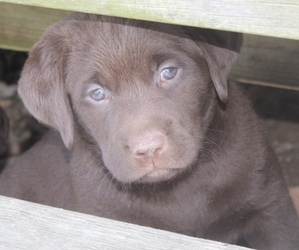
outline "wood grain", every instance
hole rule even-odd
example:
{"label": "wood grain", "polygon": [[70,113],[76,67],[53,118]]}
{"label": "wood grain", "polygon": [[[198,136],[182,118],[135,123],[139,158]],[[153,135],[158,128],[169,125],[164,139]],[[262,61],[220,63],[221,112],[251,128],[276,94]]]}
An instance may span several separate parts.
{"label": "wood grain", "polygon": [[299,41],[286,39],[265,37],[261,36],[245,35],[244,42],[239,58],[231,75],[232,78],[237,81],[259,85],[269,86],[295,90],[299,90]]}
{"label": "wood grain", "polygon": [[116,0],[59,0],[55,1],[51,0],[5,0],[0,2],[14,3],[58,9],[72,11],[77,11],[125,17],[154,21],[195,26],[225,30],[236,31],[246,33],[288,38],[299,39],[299,0],[241,0],[237,1],[233,0],[214,0],[210,1],[202,0],[162,0],[128,0],[124,1]]}
{"label": "wood grain", "polygon": [[52,250],[55,249],[64,250],[80,250],[84,249],[97,250],[134,250],[138,249],[167,250],[199,250],[241,250],[246,248],[200,239],[165,231],[102,218],[41,205],[6,197],[0,196],[0,249],[10,250],[27,249]]}
{"label": "wood grain", "polygon": [[0,47],[6,49],[25,51],[29,50],[34,43],[38,40],[45,30],[48,27],[54,23],[59,21],[69,14],[68,12],[44,8],[40,8],[29,6],[17,5],[4,3],[0,1]]}

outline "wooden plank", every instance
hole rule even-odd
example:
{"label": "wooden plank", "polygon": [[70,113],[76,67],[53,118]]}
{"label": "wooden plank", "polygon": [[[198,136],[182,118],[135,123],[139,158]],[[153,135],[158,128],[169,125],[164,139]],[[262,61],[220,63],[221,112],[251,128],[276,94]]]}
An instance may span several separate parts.
{"label": "wooden plank", "polygon": [[299,0],[241,0],[237,1],[233,0],[214,0],[210,1],[202,0],[166,0],[162,1],[156,0],[128,0],[124,1],[116,0],[59,0],[55,1],[49,0],[4,0],[3,2],[14,3],[52,8],[73,11],[78,11],[108,15],[112,15],[124,17],[179,24],[226,30],[236,31],[246,33],[295,39],[299,39]]}
{"label": "wooden plank", "polygon": [[275,87],[299,90],[299,40],[290,40],[278,38],[273,38],[258,36],[246,35],[244,38],[244,43],[237,63],[231,75],[232,78],[238,82],[242,82]]}
{"label": "wooden plank", "polygon": [[56,22],[64,18],[68,13],[68,12],[44,8],[40,8],[29,6],[18,5],[2,3],[0,2],[0,47],[6,49],[18,50],[25,51],[29,50],[34,43],[38,40],[43,33],[46,28]]}
{"label": "wooden plank", "polygon": [[0,196],[0,248],[5,250],[16,249],[39,249],[43,250],[64,249],[80,250],[85,249],[125,250],[148,249],[157,250],[161,249],[182,250],[195,250],[199,249],[204,250],[241,250],[246,248],[191,237],[174,233],[112,220],[64,210],[23,201],[6,197]]}

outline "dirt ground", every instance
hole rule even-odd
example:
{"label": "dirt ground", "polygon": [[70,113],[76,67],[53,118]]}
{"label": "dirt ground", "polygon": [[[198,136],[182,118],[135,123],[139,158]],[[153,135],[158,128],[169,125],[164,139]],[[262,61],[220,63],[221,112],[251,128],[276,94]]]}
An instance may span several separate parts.
{"label": "dirt ground", "polygon": [[[258,114],[264,120],[269,139],[276,152],[286,177],[289,186],[299,186],[299,92],[286,90],[241,84],[248,93]],[[16,155],[22,152],[32,145],[35,141],[39,139],[45,129],[33,120],[26,112],[16,94],[16,84],[19,77],[20,71],[26,58],[26,53],[15,52],[3,50],[0,50],[0,104],[6,111],[10,119],[11,133],[10,138],[11,142],[10,155]]]}

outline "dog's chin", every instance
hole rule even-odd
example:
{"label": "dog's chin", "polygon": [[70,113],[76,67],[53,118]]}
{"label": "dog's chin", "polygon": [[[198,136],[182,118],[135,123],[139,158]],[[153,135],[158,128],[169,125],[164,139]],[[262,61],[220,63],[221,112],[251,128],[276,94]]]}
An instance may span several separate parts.
{"label": "dog's chin", "polygon": [[177,176],[182,171],[178,169],[156,169],[146,174],[136,181],[139,183],[152,183],[163,182],[171,180]]}

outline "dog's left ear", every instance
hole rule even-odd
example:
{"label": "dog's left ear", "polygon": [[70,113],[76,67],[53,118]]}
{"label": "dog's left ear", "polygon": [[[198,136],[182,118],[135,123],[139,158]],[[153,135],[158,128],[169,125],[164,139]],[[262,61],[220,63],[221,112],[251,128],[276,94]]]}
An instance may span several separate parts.
{"label": "dog's left ear", "polygon": [[197,43],[200,48],[201,52],[207,61],[210,72],[211,77],[217,93],[219,97],[222,102],[226,103],[228,96],[228,78],[232,68],[234,65],[238,57],[242,43],[242,35],[238,33],[222,31],[194,28],[185,28],[185,31],[188,35],[193,40]]}
{"label": "dog's left ear", "polygon": [[73,140],[73,117],[65,87],[65,69],[68,51],[63,28],[63,23],[59,23],[49,28],[39,42],[36,43],[32,49],[26,62],[18,85],[19,86],[18,91],[25,106],[34,117],[41,122],[59,131],[63,140],[65,145],[69,148],[72,146]]}

